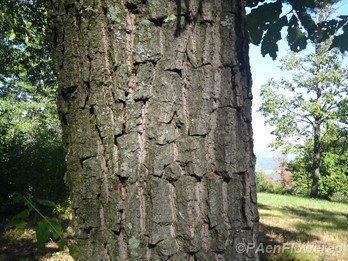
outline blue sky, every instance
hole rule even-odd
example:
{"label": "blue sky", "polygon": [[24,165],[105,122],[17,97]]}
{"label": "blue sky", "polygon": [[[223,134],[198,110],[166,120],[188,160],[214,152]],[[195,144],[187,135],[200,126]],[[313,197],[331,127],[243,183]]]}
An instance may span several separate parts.
{"label": "blue sky", "polygon": [[[274,139],[270,133],[273,128],[264,124],[265,118],[256,110],[261,106],[260,91],[260,86],[266,83],[268,79],[272,78],[279,79],[283,77],[288,78],[290,73],[283,72],[279,69],[280,63],[278,59],[285,56],[289,49],[286,40],[281,40],[278,45],[279,49],[277,60],[273,60],[267,54],[266,58],[261,56],[260,46],[250,45],[250,49],[249,53],[253,83],[253,118],[254,140],[254,149],[256,154],[266,156],[267,153],[270,157],[273,154],[268,147],[268,144]],[[342,0],[338,5],[335,15],[348,15],[348,0]],[[304,50],[298,54],[305,54]],[[285,33],[282,35],[285,37]]]}

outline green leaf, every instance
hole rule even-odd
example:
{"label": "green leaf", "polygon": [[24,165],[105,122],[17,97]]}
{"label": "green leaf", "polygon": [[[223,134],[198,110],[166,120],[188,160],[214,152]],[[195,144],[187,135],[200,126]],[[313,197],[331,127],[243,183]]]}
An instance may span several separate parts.
{"label": "green leaf", "polygon": [[50,228],[47,222],[41,222],[36,228],[36,236],[38,244],[38,248],[41,250],[44,250],[45,248],[45,244],[49,238]]}
{"label": "green leaf", "polygon": [[298,20],[296,16],[294,14],[289,21],[288,31],[288,35],[287,37],[289,46],[292,51],[297,52],[302,50],[306,48],[307,44],[307,38],[305,34],[301,31],[298,24]]}
{"label": "green leaf", "polygon": [[298,9],[305,8],[314,9],[316,7],[316,3],[315,0],[288,0],[288,1],[294,9]]}
{"label": "green leaf", "polygon": [[247,16],[247,23],[248,35],[250,42],[256,45],[262,43],[263,55],[269,54],[274,59],[276,56],[277,47],[274,41],[279,35],[272,28],[281,14],[283,5],[290,4],[292,9],[287,15],[294,13],[293,17],[295,17],[297,21],[295,25],[292,17],[293,23],[288,29],[288,42],[291,50],[297,52],[305,49],[309,39],[314,43],[321,43],[332,37],[334,38],[332,48],[337,47],[343,52],[348,50],[348,33],[341,34],[341,29],[348,24],[348,15],[341,15],[334,19],[329,19],[325,21],[317,23],[312,15],[316,13],[321,9],[331,5],[338,1],[295,0],[277,1],[270,3],[260,4],[265,1],[259,0],[246,0],[246,6],[251,8],[250,12]]}
{"label": "green leaf", "polygon": [[10,33],[10,35],[8,37],[9,40],[11,41],[15,39],[16,37],[16,35],[14,31],[12,30]]}
{"label": "green leaf", "polygon": [[18,228],[23,228],[23,224],[25,228],[24,222],[26,225],[26,222],[24,221],[29,215],[29,211],[30,210],[26,209],[24,210],[12,218],[11,223],[13,225],[17,227]]}
{"label": "green leaf", "polygon": [[53,201],[38,199],[38,203],[41,205],[50,207],[54,207],[55,205],[55,203]]}
{"label": "green leaf", "polygon": [[340,35],[335,37],[332,44],[332,48],[339,48],[339,49],[342,53],[346,51],[348,51],[348,34],[344,34],[346,35]]}
{"label": "green leaf", "polygon": [[317,29],[314,36],[317,42],[322,42],[330,38],[330,36],[334,35],[338,30],[345,22],[346,21],[339,21],[334,19],[329,21],[324,21],[318,24]]}
{"label": "green leaf", "polygon": [[50,226],[50,230],[52,233],[54,238],[59,238],[62,232],[62,228],[61,225],[57,219],[53,218],[49,219],[48,220]]}
{"label": "green leaf", "polygon": [[13,201],[16,203],[22,203],[24,202],[23,195],[17,192],[14,192],[13,195]]}
{"label": "green leaf", "polygon": [[282,11],[282,4],[280,0],[275,1],[277,2],[271,3],[267,3],[263,5],[258,8],[264,21],[267,23],[273,23],[277,21]]}
{"label": "green leaf", "polygon": [[75,260],[77,255],[78,250],[76,245],[74,244],[69,244],[68,246],[69,250],[69,253]]}
{"label": "green leaf", "polygon": [[251,10],[251,11],[247,16],[247,23],[250,41],[256,45],[260,44],[263,35],[266,30],[278,20],[282,10],[282,5],[280,0],[273,3],[266,3],[256,8]]}
{"label": "green leaf", "polygon": [[23,229],[27,226],[27,222],[23,221],[20,222],[15,225],[15,227],[18,229]]}
{"label": "green leaf", "polygon": [[29,45],[29,39],[28,34],[25,34],[24,37],[24,41],[26,45]]}
{"label": "green leaf", "polygon": [[33,196],[28,194],[27,196],[23,196],[23,203],[28,207],[29,211],[31,211],[36,208],[36,204],[34,202],[32,198],[33,198]]}
{"label": "green leaf", "polygon": [[308,13],[307,13],[306,9],[302,6],[301,8],[297,9],[296,8],[296,13],[301,23],[301,24],[308,33],[308,37],[313,40],[314,40],[313,36],[317,30],[317,27],[310,14]]}
{"label": "green leaf", "polygon": [[335,47],[339,48],[342,53],[346,51],[348,51],[348,25],[345,25],[343,28],[343,34],[339,35],[334,37],[331,48],[335,48]]}
{"label": "green leaf", "polygon": [[277,43],[281,38],[281,30],[283,26],[286,26],[288,22],[286,16],[283,16],[275,23],[269,26],[269,27],[262,41],[261,50],[262,55],[264,56],[268,53],[274,60],[277,56],[277,54],[278,48]]}
{"label": "green leaf", "polygon": [[64,238],[62,238],[59,242],[59,250],[62,251],[63,251],[65,246],[67,245],[68,241]]}
{"label": "green leaf", "polygon": [[247,21],[248,27],[249,39],[251,42],[252,43],[256,45],[259,45],[262,39],[263,33],[264,33],[264,29],[260,26],[259,22],[259,18],[258,13],[254,11],[255,12],[252,11],[251,13],[247,15]]}

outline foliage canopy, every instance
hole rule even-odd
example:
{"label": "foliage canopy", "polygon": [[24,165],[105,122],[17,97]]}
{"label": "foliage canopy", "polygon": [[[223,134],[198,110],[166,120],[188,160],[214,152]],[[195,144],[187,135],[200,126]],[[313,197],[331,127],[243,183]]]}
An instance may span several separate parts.
{"label": "foliage canopy", "polygon": [[[340,194],[345,195],[345,198],[348,198],[348,173],[347,169],[348,161],[348,144],[347,133],[336,125],[331,125],[322,140],[322,158],[320,167],[321,171],[321,182],[319,188],[319,194],[321,197],[330,198],[335,195]],[[312,166],[311,161],[313,157],[313,142],[308,139],[301,154],[297,156],[294,160],[289,163],[289,167],[293,175],[293,183],[296,193],[307,195],[311,185],[311,179],[310,175]]]}
{"label": "foliage canopy", "polygon": [[58,201],[66,196],[66,191],[63,180],[65,168],[65,158],[60,136],[60,126],[56,111],[55,98],[55,79],[50,66],[49,52],[45,36],[46,13],[43,1],[23,1],[5,0],[0,2],[0,62],[0,164],[2,185],[1,196],[1,208],[0,212],[8,214],[13,210],[11,196],[14,191],[25,193],[29,191],[38,198],[48,198]]}
{"label": "foliage canopy", "polygon": [[[246,0],[246,4],[251,10],[247,17],[249,38],[251,42],[256,45],[261,44],[261,52],[263,56],[269,54],[274,60],[277,56],[278,47],[277,43],[282,39],[281,32],[282,28],[287,28],[287,39],[289,47],[292,51],[297,52],[306,48],[309,42],[316,43],[324,42],[334,35],[331,48],[339,48],[341,52],[348,51],[348,15],[342,15],[332,19],[321,21],[316,21],[313,15],[316,9],[339,2],[338,0],[323,1],[311,0],[275,0],[271,1],[259,0]],[[284,13],[285,5],[291,8],[289,11]]]}
{"label": "foliage canopy", "polygon": [[[271,79],[261,87],[261,97],[263,101],[260,110],[267,119],[266,123],[276,128],[273,133],[276,137],[276,141],[271,146],[275,148],[282,148],[287,151],[299,148],[296,144],[301,145],[300,139],[312,137],[314,120],[318,120],[321,124],[330,122],[345,118],[346,111],[342,109],[347,104],[348,86],[348,73],[346,69],[342,64],[342,56],[337,49],[328,50],[328,46],[324,44],[319,47],[325,49],[319,52],[314,52],[303,57],[299,57],[292,53],[282,59],[281,69],[293,73],[291,79],[281,79],[279,82]],[[297,139],[290,141],[286,138],[295,138]],[[317,92],[321,92],[318,97]]]}

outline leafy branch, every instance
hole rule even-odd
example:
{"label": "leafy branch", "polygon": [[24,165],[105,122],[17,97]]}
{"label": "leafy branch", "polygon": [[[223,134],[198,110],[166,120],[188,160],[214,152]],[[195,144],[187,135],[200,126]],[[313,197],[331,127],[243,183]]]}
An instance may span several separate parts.
{"label": "leafy branch", "polygon": [[[29,194],[26,196],[16,192],[14,194],[14,202],[22,202],[27,208],[12,218],[11,223],[18,228],[22,228],[26,227],[27,223],[26,221],[32,211],[38,215],[43,221],[35,228],[38,245],[39,250],[45,250],[45,244],[52,234],[54,239],[59,239],[59,249],[63,250],[66,245],[69,250],[70,255],[73,257],[75,256],[77,251],[77,247],[75,242],[67,239],[64,236],[62,227],[59,221],[55,218],[51,218],[43,214],[38,208],[33,200],[33,196]],[[39,205],[50,207],[54,207],[55,203],[48,200],[36,199]]]}
{"label": "leafy branch", "polygon": [[[264,2],[266,0],[246,0],[246,6],[251,8],[247,17],[248,33],[250,42],[256,45],[261,44],[261,52],[263,56],[269,54],[274,60],[277,56],[278,46],[278,41],[281,40],[281,30],[287,27],[287,39],[289,47],[293,52],[299,52],[307,47],[308,41],[317,44],[332,39],[331,48],[338,48],[342,53],[348,50],[348,15],[341,15],[333,19],[327,17],[323,17],[317,21],[312,17],[316,10],[325,8],[339,1],[339,0],[322,1],[308,0],[276,0]],[[285,15],[283,11],[284,4],[291,8]]]}

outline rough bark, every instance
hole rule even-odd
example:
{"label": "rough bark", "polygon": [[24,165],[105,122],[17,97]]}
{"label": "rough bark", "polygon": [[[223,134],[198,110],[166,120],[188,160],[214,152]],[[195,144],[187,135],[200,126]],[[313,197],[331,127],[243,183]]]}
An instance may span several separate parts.
{"label": "rough bark", "polygon": [[66,174],[66,181],[70,189],[73,206],[73,220],[79,252],[78,260],[258,260],[254,251],[238,253],[237,244],[255,244],[258,225],[258,216],[254,172],[255,158],[252,151],[251,104],[251,80],[248,57],[248,46],[244,35],[245,29],[244,9],[240,0],[188,1],[151,0],[147,1],[131,0],[127,1],[99,0],[74,1],[70,0],[51,0],[49,10],[52,53],[59,84],[58,103],[67,153],[68,170]]}

